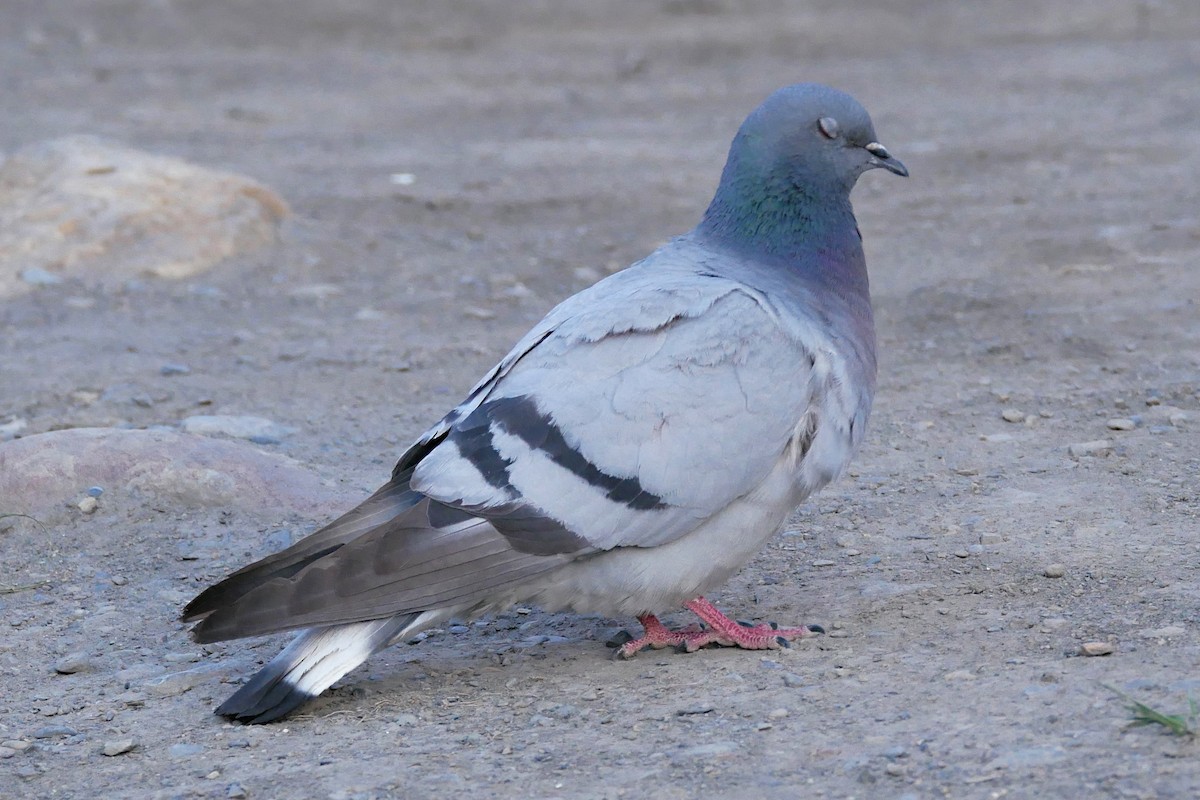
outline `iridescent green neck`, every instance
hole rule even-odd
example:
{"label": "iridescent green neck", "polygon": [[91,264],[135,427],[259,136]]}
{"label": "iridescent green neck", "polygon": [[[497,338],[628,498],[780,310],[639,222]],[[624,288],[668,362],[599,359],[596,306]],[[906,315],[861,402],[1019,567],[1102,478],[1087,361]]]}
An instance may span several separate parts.
{"label": "iridescent green neck", "polygon": [[806,278],[866,290],[867,278],[859,234],[847,191],[817,192],[809,185],[793,176],[775,180],[739,180],[737,175],[726,174],[697,231],[702,236],[754,259],[771,261]]}

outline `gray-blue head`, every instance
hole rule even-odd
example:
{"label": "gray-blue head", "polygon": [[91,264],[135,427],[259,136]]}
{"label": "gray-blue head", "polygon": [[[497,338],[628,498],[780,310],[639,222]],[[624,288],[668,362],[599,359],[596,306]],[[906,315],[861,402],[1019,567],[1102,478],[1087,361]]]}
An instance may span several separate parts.
{"label": "gray-blue head", "polygon": [[776,91],[748,116],[734,138],[717,192],[700,227],[703,232],[726,234],[741,239],[762,238],[768,249],[787,248],[787,239],[814,234],[846,217],[854,225],[848,197],[860,174],[879,167],[901,176],[908,176],[907,169],[878,141],[868,112],[845,92],[817,84],[798,84]]}

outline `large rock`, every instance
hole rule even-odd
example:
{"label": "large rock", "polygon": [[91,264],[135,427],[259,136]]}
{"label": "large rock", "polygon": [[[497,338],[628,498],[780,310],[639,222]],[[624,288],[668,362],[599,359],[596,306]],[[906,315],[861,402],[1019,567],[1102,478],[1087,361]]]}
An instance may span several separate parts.
{"label": "large rock", "polygon": [[17,151],[0,166],[0,296],[15,294],[35,285],[53,283],[56,277],[77,277],[94,284],[113,285],[134,277],[149,275],[181,279],[202,272],[228,257],[249,252],[277,240],[279,223],[289,213],[285,201],[267,187],[238,175],[206,169],[178,159],[146,153],[88,136],[73,136],[35,144]]}
{"label": "large rock", "polygon": [[248,444],[170,431],[81,428],[42,433],[0,444],[0,514],[25,513],[46,524],[81,514],[79,504],[92,486],[102,488],[98,509],[141,506],[152,502],[174,510],[202,508],[229,509],[278,520],[294,514],[319,519],[347,510],[353,498],[347,492],[326,485],[295,460],[261,451]]}

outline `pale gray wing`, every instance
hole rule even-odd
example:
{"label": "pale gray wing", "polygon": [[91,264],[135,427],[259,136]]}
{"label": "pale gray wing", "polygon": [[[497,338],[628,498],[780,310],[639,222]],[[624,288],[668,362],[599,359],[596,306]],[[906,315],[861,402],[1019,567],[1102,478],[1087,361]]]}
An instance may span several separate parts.
{"label": "pale gray wing", "polygon": [[782,330],[766,300],[742,284],[716,276],[657,264],[617,274],[558,308],[507,357],[469,399],[423,439],[425,452],[413,469],[412,488],[443,503],[488,519],[519,551],[542,554],[583,553],[623,546],[654,546],[680,537],[762,482],[796,435],[810,435],[808,413],[818,390],[811,354]]}

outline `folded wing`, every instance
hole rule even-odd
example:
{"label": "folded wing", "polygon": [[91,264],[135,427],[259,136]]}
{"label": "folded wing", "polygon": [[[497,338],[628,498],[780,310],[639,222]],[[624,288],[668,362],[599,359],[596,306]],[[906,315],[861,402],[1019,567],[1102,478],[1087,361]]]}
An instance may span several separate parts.
{"label": "folded wing", "polygon": [[203,642],[286,629],[345,623],[437,608],[468,608],[516,591],[522,582],[577,558],[619,547],[651,547],[679,538],[761,483],[802,425],[817,390],[810,356],[777,326],[768,305],[745,286],[719,277],[644,263],[595,285],[558,307],[474,388],[466,400],[432,428],[400,459],[391,481],[356,509],[288,549],[245,568],[202,594],[185,609],[184,620],[202,620],[193,633]]}

